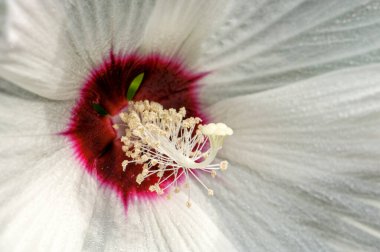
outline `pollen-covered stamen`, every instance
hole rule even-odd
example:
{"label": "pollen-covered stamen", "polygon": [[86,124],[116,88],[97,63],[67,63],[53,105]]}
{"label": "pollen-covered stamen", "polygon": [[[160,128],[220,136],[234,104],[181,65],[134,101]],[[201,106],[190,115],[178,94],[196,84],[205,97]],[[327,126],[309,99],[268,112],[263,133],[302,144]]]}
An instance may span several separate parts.
{"label": "pollen-covered stamen", "polygon": [[[158,177],[157,183],[149,187],[149,191],[154,191],[158,194],[162,194],[174,184],[175,192],[179,192],[178,179],[184,176],[186,186],[190,176],[194,177],[207,191],[210,196],[214,195],[214,191],[207,187],[201,180],[196,171],[201,171],[210,173],[212,177],[216,177],[216,170],[226,170],[228,162],[224,161],[219,164],[211,164],[217,153],[222,147],[225,136],[232,135],[233,131],[224,124],[220,123],[216,124],[200,125],[201,119],[196,117],[185,118],[186,114],[185,108],[181,108],[178,112],[174,109],[165,109],[158,103],[146,101],[141,101],[137,102],[130,102],[127,111],[120,114],[120,118],[124,122],[125,134],[121,139],[123,145],[123,149],[128,159],[122,163],[123,170],[127,169],[127,164],[132,163],[143,164],[143,169],[136,179],[136,183],[141,184],[148,177],[153,175]],[[189,194],[191,188],[187,185]]]}

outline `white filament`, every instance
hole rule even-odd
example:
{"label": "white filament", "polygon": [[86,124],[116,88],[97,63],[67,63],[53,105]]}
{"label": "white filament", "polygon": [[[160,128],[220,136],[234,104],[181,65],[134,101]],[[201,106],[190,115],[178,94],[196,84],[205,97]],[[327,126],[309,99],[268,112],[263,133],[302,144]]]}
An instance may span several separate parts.
{"label": "white filament", "polygon": [[[208,188],[201,180],[196,171],[200,171],[210,173],[212,177],[216,177],[216,170],[226,170],[228,165],[227,161],[223,161],[219,164],[210,164],[215,158],[217,153],[222,147],[225,136],[234,134],[232,130],[222,123],[204,125],[200,124],[201,119],[196,117],[185,118],[186,114],[185,108],[181,108],[178,112],[174,109],[164,109],[159,103],[146,101],[140,101],[136,102],[130,102],[127,112],[121,113],[120,118],[125,124],[125,134],[121,139],[124,151],[128,160],[123,161],[122,165],[124,172],[129,163],[143,164],[142,172],[136,177],[136,181],[139,185],[148,177],[154,175],[158,177],[158,182],[148,189],[162,195],[167,190],[174,184],[176,192],[180,191],[177,182],[180,177],[185,176],[185,185],[190,195],[190,190],[188,180],[190,176],[194,177],[207,191],[210,196],[214,195],[214,191]],[[188,200],[187,206],[191,205]],[[118,124],[115,128],[119,128]]]}

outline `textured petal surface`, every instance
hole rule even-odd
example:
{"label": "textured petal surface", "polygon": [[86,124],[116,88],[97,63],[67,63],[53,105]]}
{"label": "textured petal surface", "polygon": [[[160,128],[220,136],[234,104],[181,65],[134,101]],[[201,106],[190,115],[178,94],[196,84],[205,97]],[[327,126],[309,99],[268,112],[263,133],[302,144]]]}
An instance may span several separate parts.
{"label": "textured petal surface", "polygon": [[148,53],[160,53],[166,56],[172,57],[176,57],[186,62],[191,63],[195,62],[199,56],[201,44],[212,30],[213,25],[216,25],[227,9],[229,5],[223,0],[202,1],[196,0],[158,0],[153,11],[146,29],[142,43],[142,50]]}
{"label": "textured petal surface", "polygon": [[134,52],[161,54],[170,57],[189,63],[194,62],[198,58],[200,46],[209,33],[212,26],[224,12],[226,5],[218,1],[124,1],[120,0],[108,2],[98,0],[94,1],[86,0],[63,1],[55,0],[46,1],[38,0],[17,0],[8,2],[8,11],[5,34],[7,42],[0,47],[0,76],[28,90],[48,98],[62,100],[75,97],[79,87],[83,84],[85,79],[93,68],[101,63],[112,51],[116,54],[122,54]]}
{"label": "textured petal surface", "polygon": [[125,52],[135,50],[142,35],[149,14],[154,4],[150,1],[113,1],[109,2],[101,1],[66,1],[52,0],[48,1],[34,0],[29,1],[17,0],[8,2],[8,15],[6,27],[6,45],[0,48],[0,76],[11,81],[24,88],[45,97],[55,99],[64,99],[73,98],[91,69],[98,64],[109,54],[112,48],[115,52]]}
{"label": "textured petal surface", "polygon": [[239,95],[267,90],[342,68],[380,62],[380,2],[376,0],[372,1],[326,0],[317,1],[309,0],[268,0],[242,1],[236,0],[232,10],[224,23],[204,46],[203,54],[198,66],[206,71],[210,71],[214,73],[208,76],[202,94],[205,104],[212,104],[221,99]]}
{"label": "textured petal surface", "polygon": [[[0,104],[0,135],[1,139],[0,154],[0,251],[77,251],[81,249],[84,237],[92,211],[95,197],[92,191],[95,185],[94,181],[79,168],[63,138],[52,134],[61,130],[64,125],[69,104],[45,102],[14,88],[7,88],[5,83],[1,81]],[[11,95],[15,91],[22,94],[22,98]]]}
{"label": "textured petal surface", "polygon": [[380,243],[380,188],[379,183],[380,175],[380,65],[372,66],[336,72],[273,90],[223,101],[212,106],[210,110],[217,121],[223,121],[234,129],[235,134],[227,140],[220,156],[234,163],[229,171],[232,178],[227,178],[226,188],[219,196],[220,203],[218,209],[224,217],[225,228],[224,233],[233,240],[244,250],[255,248],[259,251],[377,251]]}
{"label": "textured petal surface", "polygon": [[0,0],[0,40],[2,39],[3,35],[4,26],[5,22],[5,5],[4,0]]}
{"label": "textured petal surface", "polygon": [[[116,197],[110,190],[100,190],[98,196],[83,248],[86,251],[157,251],[235,251],[235,249],[216,224],[212,222],[209,216],[213,209],[203,209],[194,202],[189,210],[185,204],[187,198],[184,194],[176,195],[169,201],[163,197],[153,201],[136,200],[130,204],[126,216],[124,207],[120,203],[120,199]],[[194,193],[203,193],[197,191]]]}

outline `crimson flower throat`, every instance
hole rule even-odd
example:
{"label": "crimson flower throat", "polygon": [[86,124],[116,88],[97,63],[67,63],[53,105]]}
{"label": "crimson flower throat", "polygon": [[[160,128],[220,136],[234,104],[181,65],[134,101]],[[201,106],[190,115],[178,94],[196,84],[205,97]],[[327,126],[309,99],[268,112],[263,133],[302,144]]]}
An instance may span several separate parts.
{"label": "crimson flower throat", "polygon": [[[213,195],[213,191],[205,186],[197,175],[195,169],[199,169],[208,172],[214,177],[216,169],[226,168],[226,163],[211,165],[210,163],[223,143],[224,136],[232,134],[231,130],[223,124],[212,124],[204,126],[199,125],[200,121],[206,121],[205,116],[200,112],[196,93],[197,83],[204,75],[193,73],[184,69],[181,64],[158,56],[140,57],[135,55],[123,56],[117,56],[111,53],[108,59],[100,66],[93,71],[82,89],[80,98],[73,110],[70,126],[65,133],[71,140],[77,155],[83,163],[88,172],[94,175],[102,183],[117,191],[126,205],[130,196],[150,197],[170,191],[171,184],[175,186],[175,191],[179,191],[178,178],[184,177],[186,181],[191,174],[208,190],[209,195]],[[133,80],[142,73],[144,77],[140,87],[133,98],[134,102],[128,101],[127,92]],[[120,113],[121,121],[115,123],[115,119]],[[210,149],[203,152],[206,145],[211,145]],[[189,200],[186,205],[191,206]]]}

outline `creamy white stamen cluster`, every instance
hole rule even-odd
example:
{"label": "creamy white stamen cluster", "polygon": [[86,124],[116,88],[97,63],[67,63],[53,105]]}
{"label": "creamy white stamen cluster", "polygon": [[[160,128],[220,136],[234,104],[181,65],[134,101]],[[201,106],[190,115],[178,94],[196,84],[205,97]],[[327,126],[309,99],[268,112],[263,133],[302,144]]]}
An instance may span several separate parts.
{"label": "creamy white stamen cluster", "polygon": [[[190,188],[188,179],[192,175],[207,191],[210,196],[215,193],[203,183],[199,177],[198,171],[209,173],[214,178],[217,170],[226,170],[228,166],[228,161],[223,161],[218,164],[211,164],[217,153],[222,147],[224,139],[227,135],[232,135],[234,131],[222,123],[202,125],[200,118],[194,117],[185,118],[186,114],[185,108],[182,108],[177,111],[174,109],[164,109],[159,103],[146,101],[138,101],[136,102],[130,102],[127,111],[120,114],[120,118],[125,124],[125,135],[120,138],[123,144],[122,148],[128,160],[123,161],[122,166],[124,171],[130,163],[142,164],[142,170],[135,180],[139,185],[147,178],[151,176],[158,176],[158,182],[150,186],[149,190],[158,194],[162,194],[174,185],[174,192],[179,192],[178,180],[184,176],[189,199],[186,204],[190,208]],[[115,125],[116,128],[120,125]]]}

